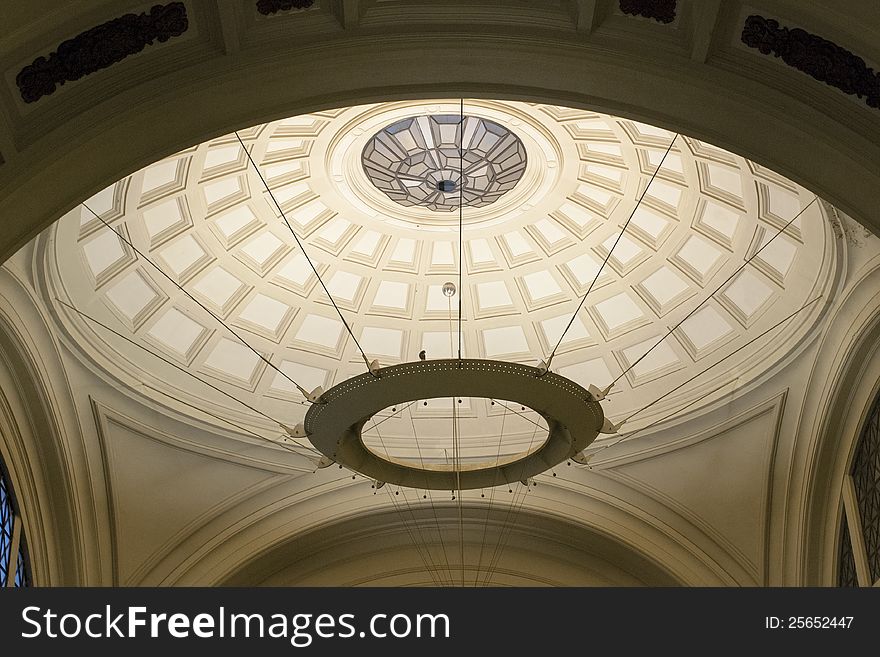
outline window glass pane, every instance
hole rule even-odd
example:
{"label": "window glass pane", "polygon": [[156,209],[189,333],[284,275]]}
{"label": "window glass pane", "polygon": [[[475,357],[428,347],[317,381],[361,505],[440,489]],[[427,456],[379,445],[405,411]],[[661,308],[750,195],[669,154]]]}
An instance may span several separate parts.
{"label": "window glass pane", "polygon": [[838,586],[845,587],[854,587],[858,586],[854,559],[848,526],[844,513],[840,541],[840,557],[838,575]]}
{"label": "window glass pane", "polygon": [[17,567],[14,585],[16,587],[25,587],[30,585],[27,573],[25,554],[23,546],[19,550],[17,557]]}
{"label": "window glass pane", "polygon": [[12,525],[14,516],[6,480],[1,469],[0,471],[0,586],[5,586],[10,562],[10,557],[12,533]]}
{"label": "window glass pane", "polygon": [[857,448],[851,472],[853,479],[863,530],[872,582],[880,579],[880,398],[878,398],[866,423]]}
{"label": "window glass pane", "polygon": [[9,482],[6,477],[2,462],[0,462],[0,587],[6,587],[13,558],[17,560],[16,573],[14,586],[29,586],[29,567],[27,555],[25,538],[22,534],[18,554],[12,554],[12,544],[13,526],[16,515],[12,500],[12,492]]}
{"label": "window glass pane", "polygon": [[395,122],[375,134],[365,146],[362,155],[363,169],[373,184],[394,202],[404,206],[422,206],[436,212],[451,212],[459,207],[460,202],[467,206],[480,207],[491,204],[516,186],[526,170],[526,150],[518,136],[499,124],[481,117],[441,114],[415,117]]}

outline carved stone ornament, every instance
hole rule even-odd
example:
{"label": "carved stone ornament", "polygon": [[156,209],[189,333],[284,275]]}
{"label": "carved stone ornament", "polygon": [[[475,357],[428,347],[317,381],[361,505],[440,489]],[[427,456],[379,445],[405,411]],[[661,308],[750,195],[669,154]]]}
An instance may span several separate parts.
{"label": "carved stone ornament", "polygon": [[316,0],[260,0],[256,3],[257,11],[263,15],[269,15],[274,14],[280,11],[288,11],[296,9],[306,9],[311,8],[314,4]]}
{"label": "carved stone ornament", "polygon": [[31,103],[53,93],[57,87],[108,67],[142,50],[156,41],[162,42],[184,33],[188,27],[186,8],[182,2],[173,2],[165,5],[155,5],[146,13],[136,14],[130,13],[103,23],[61,43],[48,57],[40,56],[18,73],[16,82],[24,102]]}
{"label": "carved stone ornament", "polygon": [[837,88],[847,94],[864,98],[868,106],[880,109],[880,75],[866,65],[864,60],[851,52],[819,36],[809,33],[802,29],[781,27],[778,21],[751,14],[745,21],[741,39],[747,46],[758,49],[762,54],[779,57],[787,64],[809,75],[815,79]]}
{"label": "carved stone ornament", "polygon": [[661,23],[667,24],[673,22],[676,16],[676,0],[620,0],[619,4],[621,11],[625,14],[643,17],[653,19]]}

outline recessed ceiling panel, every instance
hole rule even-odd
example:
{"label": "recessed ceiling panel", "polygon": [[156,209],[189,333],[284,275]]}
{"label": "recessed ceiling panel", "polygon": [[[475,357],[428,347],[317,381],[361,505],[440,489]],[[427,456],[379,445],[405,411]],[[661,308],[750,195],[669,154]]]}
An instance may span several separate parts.
{"label": "recessed ceiling panel", "polygon": [[[713,380],[731,377],[744,386],[774,365],[780,344],[799,345],[818,325],[821,303],[778,329],[777,339],[752,341],[755,336],[833,285],[840,270],[826,213],[809,192],[764,167],[694,138],[677,136],[667,130],[609,115],[531,102],[465,99],[465,122],[460,122],[460,98],[392,101],[291,117],[239,132],[269,186],[268,192],[233,134],[217,138],[160,161],[105,188],[86,202],[145,255],[141,257],[83,207],[66,214],[45,249],[51,287],[78,309],[94,311],[131,339],[202,374],[240,399],[295,424],[308,404],[295,386],[239,344],[224,323],[306,389],[338,383],[366,368],[339,312],[369,357],[390,362],[458,356],[460,328],[462,355],[534,363],[547,358],[562,336],[551,367],[582,384],[608,385],[690,312],[697,311],[613,386],[613,417],[622,417],[744,345],[749,345],[714,369]],[[84,324],[59,307],[70,343],[117,383],[139,374],[148,381],[155,359]],[[136,394],[197,399],[208,394],[200,382],[182,376]],[[658,413],[705,400],[699,380],[672,395]],[[437,434],[444,407],[417,409],[416,418]],[[467,412],[479,428],[496,409],[475,403]],[[382,425],[402,440],[412,428],[408,419]],[[231,422],[250,411],[229,407]],[[758,248],[763,250],[737,275],[733,275]],[[707,297],[728,278],[732,278],[712,299]],[[806,207],[781,236],[776,233]],[[172,280],[151,269],[147,257]]]}

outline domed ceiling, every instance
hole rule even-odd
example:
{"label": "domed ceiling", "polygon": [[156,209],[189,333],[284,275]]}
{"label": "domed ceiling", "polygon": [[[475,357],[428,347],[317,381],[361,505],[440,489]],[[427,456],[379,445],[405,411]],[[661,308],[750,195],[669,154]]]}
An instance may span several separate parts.
{"label": "domed ceiling", "polygon": [[[745,345],[743,350],[627,423],[625,431],[641,428],[682,408],[691,414],[730,393],[761,381],[814,335],[824,306],[818,302],[762,339],[755,337],[836,284],[838,269],[830,226],[812,194],[772,171],[711,145],[677,136],[661,168],[657,169],[674,136],[666,130],[590,111],[518,102],[465,99],[462,124],[459,99],[393,102],[323,111],[259,125],[238,132],[367,357],[388,364],[458,355],[458,293],[462,294],[462,356],[535,363],[550,354],[643,192],[645,196],[557,351],[551,369],[583,385],[605,386],[627,369],[604,404],[606,416],[618,421]],[[42,244],[49,293],[233,396],[291,426],[302,420],[308,404],[291,379],[307,390],[326,388],[365,371],[365,362],[234,134],[189,148],[122,179],[85,202],[126,239],[122,239],[81,205],[63,217]],[[280,427],[52,300],[68,341],[91,367],[131,394],[229,433],[231,422],[277,440]],[[463,450],[477,457],[500,430],[510,441],[502,451],[529,450],[546,430],[529,409],[467,398],[459,404]],[[432,458],[444,459],[452,400],[428,401],[382,413],[382,449],[412,458],[415,433]],[[629,367],[803,209],[793,224],[635,367]],[[196,304],[147,262],[146,257],[198,300]],[[441,291],[448,280],[458,285],[461,268],[461,289],[451,299]],[[246,348],[206,308],[243,337],[260,355]],[[459,260],[459,204],[462,200],[462,248]]]}

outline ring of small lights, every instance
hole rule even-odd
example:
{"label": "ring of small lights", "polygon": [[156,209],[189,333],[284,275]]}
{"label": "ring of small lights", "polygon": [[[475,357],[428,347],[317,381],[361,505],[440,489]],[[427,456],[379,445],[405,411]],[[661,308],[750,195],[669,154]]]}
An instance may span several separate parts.
{"label": "ring of small lights", "polygon": [[[583,450],[595,440],[604,421],[604,414],[600,404],[583,388],[566,378],[528,365],[481,359],[441,359],[406,363],[387,367],[346,380],[323,393],[321,402],[310,406],[304,421],[305,432],[316,449],[342,466],[375,480],[418,489],[445,490],[486,488],[524,480],[553,468]],[[368,450],[362,439],[363,426],[376,414],[389,407],[415,401],[440,397],[479,397],[517,402],[538,412],[549,424],[548,438],[540,448],[517,460],[502,465],[478,466],[458,471],[429,466],[416,467],[383,458]]]}

